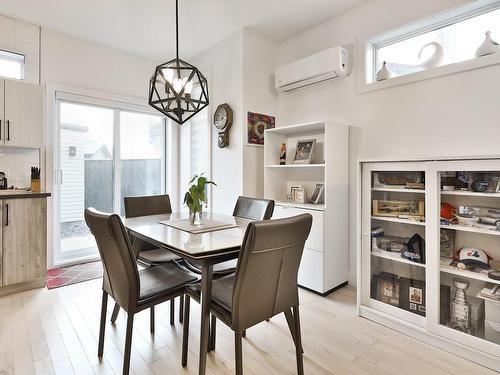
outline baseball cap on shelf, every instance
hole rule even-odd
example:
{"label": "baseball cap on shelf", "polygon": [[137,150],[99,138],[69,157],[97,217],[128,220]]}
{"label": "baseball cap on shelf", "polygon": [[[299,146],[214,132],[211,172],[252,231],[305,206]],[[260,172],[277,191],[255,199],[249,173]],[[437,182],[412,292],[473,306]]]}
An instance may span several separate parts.
{"label": "baseball cap on shelf", "polygon": [[478,248],[470,247],[463,247],[457,252],[456,256],[456,260],[461,263],[467,266],[475,266],[481,268],[488,269],[490,268],[489,263],[490,258],[487,253],[483,250]]}

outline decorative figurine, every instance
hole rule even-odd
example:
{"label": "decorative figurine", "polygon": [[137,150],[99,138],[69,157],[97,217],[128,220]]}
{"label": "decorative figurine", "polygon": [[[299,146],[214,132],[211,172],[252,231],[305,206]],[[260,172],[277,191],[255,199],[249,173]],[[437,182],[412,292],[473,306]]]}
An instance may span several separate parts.
{"label": "decorative figurine", "polygon": [[431,42],[426,44],[421,48],[419,52],[418,57],[420,59],[423,52],[428,46],[434,46],[434,53],[426,60],[417,66],[424,69],[428,69],[436,67],[440,65],[443,59],[444,53],[443,47],[442,47],[440,43],[436,42]]}
{"label": "decorative figurine", "polygon": [[454,329],[466,333],[470,333],[471,329],[471,304],[467,302],[466,295],[465,291],[469,288],[469,283],[467,280],[459,279],[453,279],[453,283],[456,288],[456,292],[455,297],[450,303],[450,319],[449,326]]}
{"label": "decorative figurine", "polygon": [[476,51],[476,57],[479,57],[491,54],[497,53],[500,49],[499,43],[492,39],[491,37],[491,33],[492,32],[488,31],[485,34],[485,38],[483,42],[478,48]]}
{"label": "decorative figurine", "polygon": [[282,143],[280,147],[280,165],[285,165],[286,163],[286,143]]}
{"label": "decorative figurine", "polygon": [[393,74],[388,67],[386,61],[384,61],[383,64],[382,68],[379,71],[376,76],[376,81],[381,81],[386,80],[392,78]]}

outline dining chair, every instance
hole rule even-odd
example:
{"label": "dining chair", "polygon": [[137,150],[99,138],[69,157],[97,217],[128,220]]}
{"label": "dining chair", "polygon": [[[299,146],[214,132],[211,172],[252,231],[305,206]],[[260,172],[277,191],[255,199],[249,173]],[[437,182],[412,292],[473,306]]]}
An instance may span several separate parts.
{"label": "dining chair", "polygon": [[[297,276],[304,246],[312,225],[312,217],[309,213],[283,219],[251,222],[247,228],[239,256],[235,274],[213,280],[210,313],[228,325],[235,332],[235,350],[236,374],[241,375],[243,371],[242,362],[242,334],[246,329],[283,312],[286,318],[296,349],[297,371],[299,375],[303,375],[303,350],[301,340]],[[190,298],[200,299],[200,282],[186,286],[182,351],[182,365],[187,366]],[[210,340],[216,339],[211,336]]]}
{"label": "dining chair", "polygon": [[136,257],[132,250],[127,232],[119,216],[115,214],[106,214],[89,207],[84,214],[87,225],[95,238],[104,270],[102,290],[103,288],[98,349],[98,357],[102,359],[103,353],[108,294],[112,297],[120,307],[128,313],[127,322],[124,354],[123,375],[129,374],[131,349],[134,315],[141,311],[184,294],[185,285],[198,279],[170,262],[147,268],[139,271],[137,266]]}
{"label": "dining chair", "polygon": [[[140,196],[124,197],[125,217],[130,218],[153,215],[166,214],[172,213],[171,205],[169,195],[156,195],[152,196]],[[138,246],[133,246],[137,249],[136,256],[138,261],[147,266],[157,265],[165,262],[169,262],[179,260],[179,257],[168,251],[160,248],[133,236],[130,236],[131,240]],[[175,321],[175,300],[172,298],[170,309],[170,324],[173,325]],[[111,318],[112,324],[116,321],[120,308],[116,302],[115,304]],[[183,321],[183,312],[184,296],[180,295],[179,322]],[[153,333],[154,327],[154,318],[155,312],[153,306],[150,313],[152,322],[151,325]]]}

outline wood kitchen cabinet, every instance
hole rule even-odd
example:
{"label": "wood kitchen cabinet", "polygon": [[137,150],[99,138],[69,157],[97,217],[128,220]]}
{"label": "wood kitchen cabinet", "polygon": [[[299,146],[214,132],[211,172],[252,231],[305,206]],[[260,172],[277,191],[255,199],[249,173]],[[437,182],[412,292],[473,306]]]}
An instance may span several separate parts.
{"label": "wood kitchen cabinet", "polygon": [[46,254],[47,224],[46,220],[47,210],[47,201],[45,197],[31,198],[3,199],[0,204],[0,218],[2,223],[0,237],[2,245],[0,250],[2,267],[2,287],[11,285],[29,282],[42,282],[46,273]]}
{"label": "wood kitchen cabinet", "polygon": [[43,96],[42,87],[39,85],[9,80],[0,80],[0,145],[31,148],[38,148],[42,147],[43,141]]}

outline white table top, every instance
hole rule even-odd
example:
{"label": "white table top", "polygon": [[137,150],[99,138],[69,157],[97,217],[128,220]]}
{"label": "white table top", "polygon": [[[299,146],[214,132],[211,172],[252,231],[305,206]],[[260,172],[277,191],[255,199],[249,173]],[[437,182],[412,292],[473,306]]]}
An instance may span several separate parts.
{"label": "white table top", "polygon": [[173,214],[154,215],[125,219],[124,222],[125,227],[135,235],[139,237],[165,247],[180,254],[184,254],[192,258],[203,258],[233,252],[238,252],[243,240],[247,225],[251,220],[231,216],[212,213],[204,214],[210,219],[222,222],[239,225],[238,227],[205,233],[193,234],[159,223],[161,221],[175,221],[189,218],[187,213],[171,213]]}

